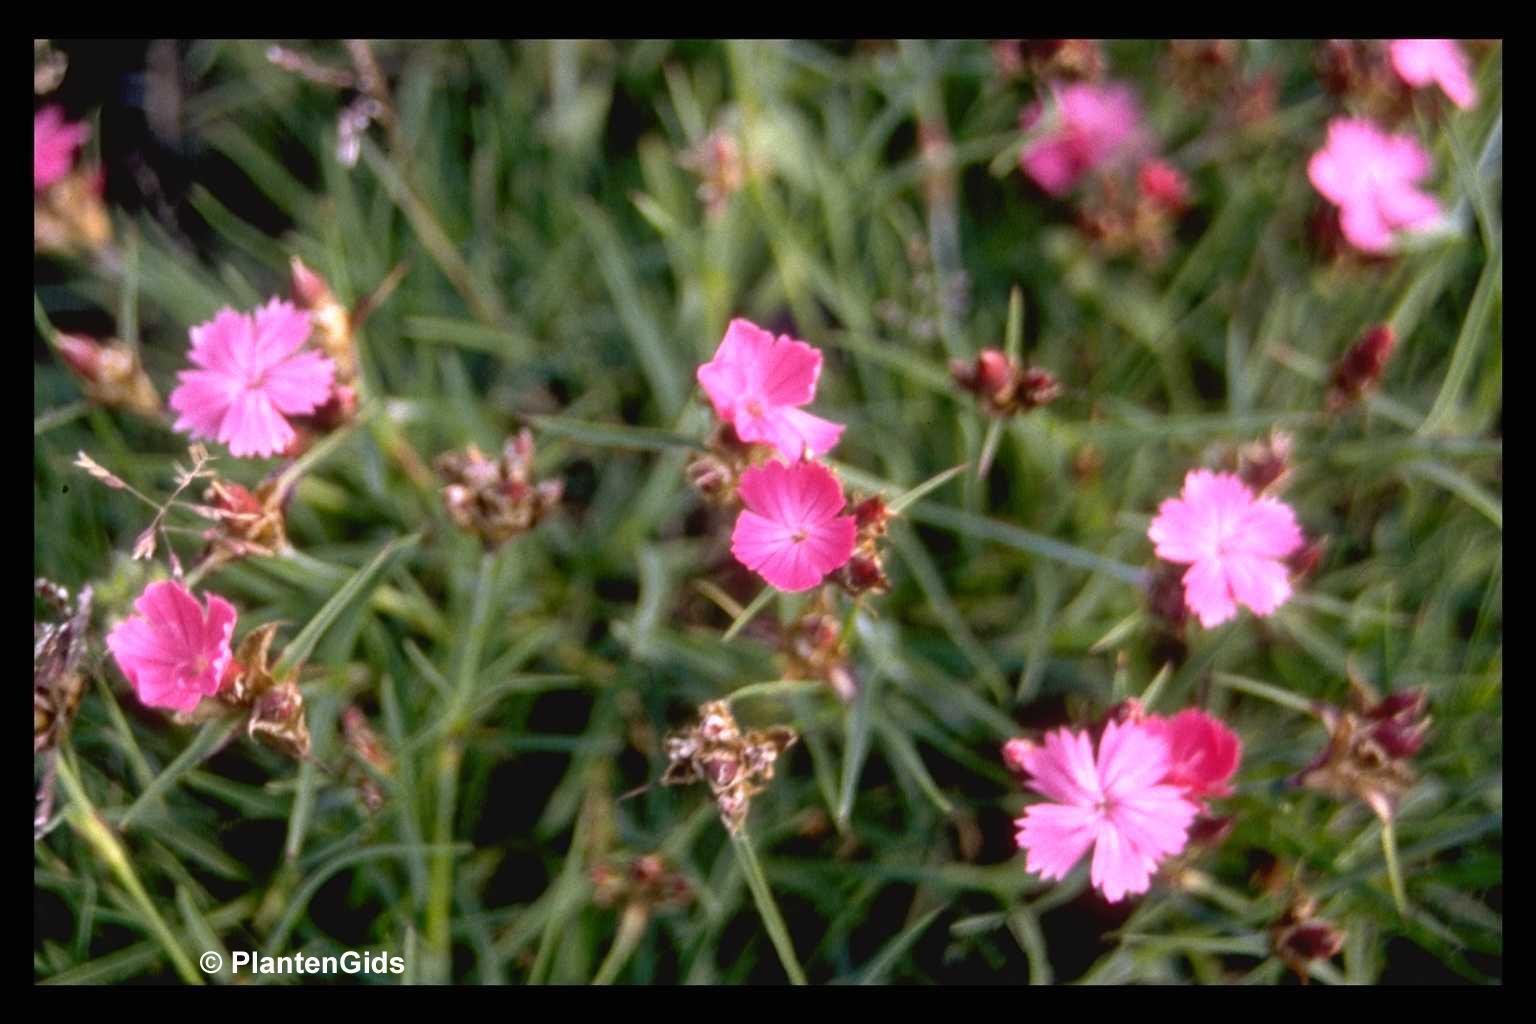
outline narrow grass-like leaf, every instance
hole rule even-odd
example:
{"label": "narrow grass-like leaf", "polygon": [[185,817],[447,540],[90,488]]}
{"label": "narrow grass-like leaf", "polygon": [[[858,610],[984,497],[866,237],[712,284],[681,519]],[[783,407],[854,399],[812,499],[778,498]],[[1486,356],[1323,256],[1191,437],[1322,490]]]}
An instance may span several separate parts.
{"label": "narrow grass-like leaf", "polygon": [[792,984],[806,985],[806,977],[797,957],[786,926],[771,891],[746,829],[744,827],[730,837],[741,869],[781,963]]}
{"label": "narrow grass-like leaf", "polygon": [[417,533],[397,538],[383,546],[373,558],[336,591],[299,632],[287,646],[273,670],[274,677],[281,679],[305,662],[327,630],[336,620],[368,599],[372,592],[399,555],[413,547],[420,541],[421,534]]}

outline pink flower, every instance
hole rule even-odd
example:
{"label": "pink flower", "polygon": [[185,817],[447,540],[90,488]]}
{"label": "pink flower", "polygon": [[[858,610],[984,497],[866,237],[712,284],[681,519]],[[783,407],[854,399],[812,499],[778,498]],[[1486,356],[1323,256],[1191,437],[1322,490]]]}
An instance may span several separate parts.
{"label": "pink flower", "polygon": [[1447,39],[1401,39],[1392,41],[1389,48],[1391,63],[1401,79],[1414,88],[1421,88],[1432,83],[1438,84],[1447,97],[1459,108],[1468,109],[1476,104],[1476,89],[1471,78],[1469,60],[1456,41]]}
{"label": "pink flower", "polygon": [[89,127],[83,124],[65,124],[62,108],[56,105],[46,107],[35,114],[34,123],[34,189],[40,192],[68,174],[72,166],[76,149],[89,135]]}
{"label": "pink flower", "polygon": [[822,365],[822,354],[816,348],[787,336],[778,337],[744,319],[733,319],[712,360],[698,367],[697,378],[721,420],[731,423],[743,442],[772,444],[787,461],[799,461],[808,449],[813,454],[823,454],[836,445],[845,427],[797,409],[813,400]]}
{"label": "pink flower", "polygon": [[1273,497],[1256,498],[1236,474],[1194,470],[1186,476],[1181,498],[1164,500],[1147,533],[1159,557],[1171,562],[1191,564],[1183,579],[1185,603],[1207,629],[1234,617],[1238,602],[1248,607],[1257,615],[1268,616],[1291,596],[1291,588],[1284,559],[1303,544],[1304,539],[1291,508]]}
{"label": "pink flower", "polygon": [[763,576],[768,583],[784,591],[803,591],[820,583],[826,574],[849,562],[856,539],[855,517],[841,514],[846,503],[839,480],[819,463],[801,462],[788,467],[775,460],[743,472],[738,491],[746,507],[739,515],[732,537],[732,553],[743,565]]}
{"label": "pink flower", "polygon": [[[1045,135],[1027,144],[1020,154],[1020,164],[1025,173],[1051,196],[1063,196],[1089,171],[1109,161],[1136,141],[1141,115],[1134,95],[1128,87],[1081,82],[1063,87],[1055,93],[1055,107],[1059,118]],[[1035,102],[1021,117],[1022,126],[1026,131],[1040,121],[1046,110],[1044,102]]]}
{"label": "pink flower", "polygon": [[1340,227],[1348,241],[1363,252],[1380,253],[1391,248],[1396,230],[1426,227],[1440,217],[1438,200],[1414,187],[1431,172],[1430,157],[1411,135],[1386,135],[1368,120],[1337,118],[1330,122],[1326,146],[1312,155],[1308,168],[1309,179],[1322,195],[1340,207]]}
{"label": "pink flower", "polygon": [[1230,779],[1237,769],[1241,755],[1241,742],[1238,736],[1219,719],[1199,709],[1189,708],[1170,718],[1147,716],[1145,723],[1164,738],[1169,748],[1169,768],[1163,782],[1181,788],[1190,800],[1197,802],[1209,797],[1223,797],[1231,794]]}
{"label": "pink flower", "polygon": [[248,316],[225,307],[212,321],[192,328],[190,360],[200,368],[179,373],[180,386],[170,395],[169,405],[181,415],[174,428],[229,444],[233,456],[270,456],[285,450],[297,436],[285,416],[311,414],[329,398],[336,366],[329,359],[314,351],[296,352],[310,335],[310,316],[286,302],[275,299]]}
{"label": "pink flower", "polygon": [[1160,862],[1184,850],[1197,809],[1179,787],[1163,782],[1171,764],[1168,743],[1158,731],[1143,724],[1107,722],[1095,758],[1088,733],[1060,729],[1046,735],[1043,745],[1014,746],[1009,755],[1032,777],[1029,784],[1050,801],[1029,806],[1018,821],[1017,844],[1027,852],[1026,868],[1048,880],[1063,878],[1092,846],[1091,882],[1112,903],[1131,893],[1145,893]]}
{"label": "pink flower", "polygon": [[203,697],[217,693],[225,670],[231,661],[231,638],[236,619],[235,608],[223,598],[209,593],[206,611],[179,582],[163,581],[150,584],[134,604],[138,614],[117,625],[107,637],[107,645],[144,705],[186,712],[194,709]]}

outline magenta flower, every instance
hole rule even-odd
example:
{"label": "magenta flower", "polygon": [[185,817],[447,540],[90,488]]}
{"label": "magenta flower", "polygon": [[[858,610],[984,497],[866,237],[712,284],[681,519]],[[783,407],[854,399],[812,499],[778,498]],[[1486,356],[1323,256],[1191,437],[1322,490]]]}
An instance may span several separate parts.
{"label": "magenta flower", "polygon": [[144,705],[186,712],[193,710],[203,698],[218,692],[224,672],[231,661],[231,638],[236,620],[235,608],[219,595],[209,594],[206,611],[179,582],[163,581],[150,584],[134,604],[138,614],[119,623],[107,637],[107,646]]}
{"label": "magenta flower", "polygon": [[212,321],[192,328],[190,360],[200,368],[179,373],[181,384],[169,397],[169,406],[180,414],[174,428],[228,444],[234,456],[270,456],[285,450],[297,436],[285,416],[311,414],[330,397],[335,368],[330,359],[315,351],[296,352],[310,335],[310,315],[281,300],[275,299],[248,316],[225,307]]}
{"label": "magenta flower", "polygon": [[1236,474],[1194,470],[1187,475],[1180,498],[1164,500],[1148,531],[1158,557],[1171,562],[1191,564],[1183,579],[1185,603],[1207,629],[1234,617],[1239,602],[1260,616],[1268,616],[1292,595],[1285,558],[1303,545],[1304,539],[1291,508],[1273,497],[1256,498]]}
{"label": "magenta flower", "polygon": [[799,461],[808,448],[811,454],[823,454],[836,445],[845,427],[802,411],[798,408],[814,398],[823,358],[818,349],[788,336],[777,336],[744,319],[733,319],[712,360],[698,367],[697,377],[720,419],[733,425],[741,441],[770,444],[788,461]]}
{"label": "magenta flower", "polygon": [[1197,809],[1180,788],[1163,781],[1170,767],[1170,751],[1164,736],[1142,724],[1108,722],[1100,740],[1096,760],[1088,734],[1059,729],[1046,735],[1043,745],[1012,745],[1009,754],[1031,777],[1029,784],[1050,801],[1031,805],[1017,822],[1017,844],[1027,852],[1026,868],[1048,880],[1061,880],[1092,846],[1091,882],[1112,903],[1131,893],[1145,893],[1160,862],[1184,850]]}
{"label": "magenta flower", "polygon": [[1170,718],[1147,716],[1145,724],[1163,737],[1169,748],[1169,768],[1163,782],[1181,789],[1190,800],[1198,802],[1210,797],[1223,797],[1231,794],[1230,780],[1237,768],[1241,757],[1241,742],[1238,736],[1219,719],[1199,709],[1189,708]]}
{"label": "magenta flower", "polygon": [[[1020,153],[1020,164],[1024,172],[1050,195],[1060,197],[1069,192],[1083,175],[1105,163],[1133,145],[1139,134],[1140,110],[1132,91],[1126,86],[1080,82],[1063,87],[1055,92],[1055,111],[1059,118],[1044,135],[1027,144]],[[1028,131],[1045,116],[1046,105],[1042,100],[1026,109],[1021,118],[1021,126]]]}
{"label": "magenta flower", "polygon": [[775,460],[746,470],[740,478],[739,492],[744,504],[732,534],[732,554],[748,568],[762,575],[769,584],[783,591],[802,591],[817,585],[829,573],[848,562],[855,546],[856,524],[854,516],[841,514],[846,503],[840,482],[826,467],[810,461],[787,466]]}
{"label": "magenta flower", "polygon": [[1308,166],[1308,177],[1321,194],[1340,208],[1340,226],[1347,241],[1366,253],[1381,253],[1390,249],[1397,230],[1427,227],[1441,216],[1438,201],[1415,186],[1431,173],[1430,157],[1411,135],[1386,135],[1368,120],[1336,118],[1330,122],[1326,146],[1313,155]]}
{"label": "magenta flower", "polygon": [[61,106],[47,106],[36,113],[34,120],[34,189],[41,191],[67,175],[72,167],[75,151],[90,134],[86,124],[66,124]]}
{"label": "magenta flower", "polygon": [[1403,81],[1416,89],[1431,84],[1437,84],[1449,99],[1459,108],[1468,109],[1476,104],[1476,89],[1471,78],[1469,60],[1456,41],[1448,39],[1399,39],[1391,42],[1389,49],[1392,66]]}

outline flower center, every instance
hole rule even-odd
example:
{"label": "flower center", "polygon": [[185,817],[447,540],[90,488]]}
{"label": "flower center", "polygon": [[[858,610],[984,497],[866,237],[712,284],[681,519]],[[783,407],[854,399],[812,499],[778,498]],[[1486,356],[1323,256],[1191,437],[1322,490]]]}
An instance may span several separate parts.
{"label": "flower center", "polygon": [[800,543],[806,540],[808,536],[808,531],[803,526],[793,532],[791,539],[795,543]]}
{"label": "flower center", "polygon": [[765,411],[761,402],[756,399],[750,399],[745,404],[745,408],[748,414],[755,418],[759,418],[763,417]]}

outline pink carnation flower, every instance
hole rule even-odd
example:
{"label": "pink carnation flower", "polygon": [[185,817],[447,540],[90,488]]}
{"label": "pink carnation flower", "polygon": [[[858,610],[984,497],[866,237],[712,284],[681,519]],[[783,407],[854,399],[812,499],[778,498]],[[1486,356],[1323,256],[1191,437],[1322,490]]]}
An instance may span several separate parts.
{"label": "pink carnation flower", "polygon": [[226,667],[231,663],[231,638],[237,615],[229,601],[209,593],[206,611],[179,582],[162,581],[150,584],[134,604],[138,614],[123,621],[112,630],[105,642],[144,705],[186,712],[194,709],[203,697],[218,693]]}
{"label": "pink carnation flower", "polygon": [[[1020,155],[1020,164],[1024,172],[1050,195],[1060,197],[1069,192],[1084,174],[1109,161],[1122,151],[1131,148],[1139,133],[1140,111],[1132,90],[1122,85],[1102,85],[1081,81],[1055,91],[1055,110],[1059,118],[1048,133],[1026,145]],[[1045,102],[1036,102],[1021,117],[1022,126],[1026,131],[1040,121],[1046,110]]]}
{"label": "pink carnation flower", "polygon": [[1235,474],[1193,470],[1186,477],[1180,498],[1164,500],[1148,531],[1158,557],[1171,562],[1191,564],[1183,579],[1185,603],[1207,629],[1234,617],[1239,602],[1260,616],[1268,616],[1292,595],[1285,558],[1303,545],[1304,539],[1291,508],[1275,498],[1257,498]]}
{"label": "pink carnation flower", "polygon": [[1050,801],[1031,805],[1017,822],[1017,844],[1027,852],[1026,868],[1050,881],[1063,878],[1092,846],[1091,882],[1112,903],[1130,894],[1146,892],[1161,861],[1184,850],[1197,809],[1179,787],[1163,781],[1171,766],[1167,739],[1142,723],[1107,723],[1095,757],[1088,733],[1060,729],[1047,734],[1041,746],[1016,740],[1004,754],[1030,776],[1029,784]]}
{"label": "pink carnation flower", "polygon": [[72,166],[76,150],[89,135],[88,125],[65,123],[62,108],[56,105],[46,107],[36,113],[34,120],[34,190],[43,190],[68,174]]}
{"label": "pink carnation flower", "polygon": [[1199,801],[1212,797],[1223,797],[1231,794],[1230,780],[1238,766],[1241,755],[1241,742],[1238,736],[1219,719],[1199,709],[1189,708],[1170,718],[1147,716],[1145,724],[1163,737],[1169,748],[1169,769],[1163,781],[1183,790],[1190,800]]}
{"label": "pink carnation flower", "polygon": [[787,336],[778,337],[742,318],[732,321],[712,360],[698,367],[697,378],[721,420],[731,423],[742,441],[772,445],[788,461],[800,460],[808,448],[812,454],[823,454],[836,445],[845,427],[802,411],[797,408],[812,401],[822,366],[822,354],[816,348]]}
{"label": "pink carnation flower", "polygon": [[315,351],[296,352],[310,335],[310,315],[281,300],[275,299],[247,316],[226,307],[212,321],[192,328],[190,361],[200,368],[179,373],[181,384],[169,397],[169,407],[181,414],[174,428],[228,444],[234,456],[270,456],[284,451],[297,436],[285,416],[311,414],[330,397],[335,368],[330,359]]}
{"label": "pink carnation flower", "polygon": [[1471,78],[1469,60],[1456,41],[1448,39],[1402,39],[1392,41],[1389,48],[1391,62],[1400,79],[1416,89],[1431,84],[1437,84],[1449,99],[1459,108],[1468,109],[1476,104],[1476,89]]}
{"label": "pink carnation flower", "polygon": [[848,563],[854,548],[856,532],[855,517],[841,514],[846,503],[839,480],[827,469],[818,463],[803,462],[788,466],[774,460],[743,472],[738,491],[745,505],[732,534],[732,553],[743,565],[763,576],[769,584],[783,591],[803,591],[820,583],[826,574]]}
{"label": "pink carnation flower", "polygon": [[1340,207],[1340,227],[1350,243],[1366,253],[1382,253],[1391,248],[1397,230],[1422,228],[1431,224],[1441,216],[1438,201],[1415,186],[1431,173],[1431,158],[1411,135],[1386,135],[1368,120],[1337,118],[1329,123],[1326,147],[1313,154],[1308,166],[1309,179],[1322,195]]}

